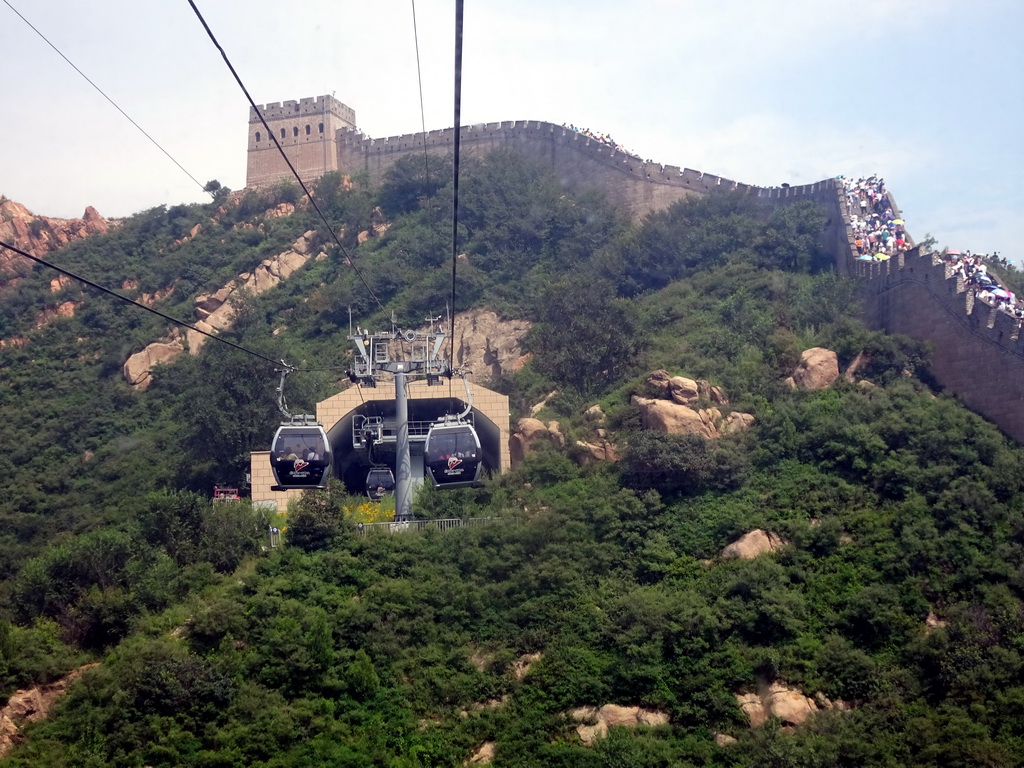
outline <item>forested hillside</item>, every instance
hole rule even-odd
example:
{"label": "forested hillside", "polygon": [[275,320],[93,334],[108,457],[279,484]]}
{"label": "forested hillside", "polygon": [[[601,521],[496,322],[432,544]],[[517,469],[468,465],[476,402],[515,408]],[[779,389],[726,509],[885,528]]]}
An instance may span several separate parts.
{"label": "forested hillside", "polygon": [[[835,276],[817,243],[824,215],[812,205],[795,205],[765,216],[742,198],[723,195],[688,201],[633,225],[596,197],[568,196],[549,174],[502,150],[462,167],[456,311],[478,306],[533,322],[524,369],[490,385],[509,394],[517,418],[554,390],[539,418],[559,421],[567,445],[538,448],[516,470],[474,489],[417,494],[417,517],[498,517],[489,527],[360,536],[355,524],[361,502],[337,487],[307,494],[290,512],[284,547],[268,551],[263,514],[246,503],[211,504],[213,483],[238,484],[252,450],[266,449],[278,418],[271,364],[215,342],[156,371],[150,388],[135,392],[120,377],[125,358],[169,331],[162,319],[72,283],[54,290],[42,268],[0,287],[0,339],[0,398],[9,448],[0,458],[0,693],[54,681],[90,662],[49,717],[20,732],[1,766],[459,766],[471,759],[500,766],[1015,766],[1024,763],[1024,450],[933,386],[925,347],[867,330],[858,321],[857,286]],[[345,243],[266,293],[240,301],[228,339],[272,359],[324,370],[291,376],[289,402],[308,405],[342,387],[350,307],[361,326],[416,325],[451,301],[451,166],[399,163],[381,188],[326,175],[314,194]],[[319,226],[292,186],[225,196],[208,205],[151,209],[49,256],[55,263],[133,296],[160,294],[160,310],[191,321],[194,301]],[[654,369],[710,382],[755,421],[750,429],[713,439],[646,430],[632,395],[646,395],[645,376]],[[843,368],[863,354],[856,378],[817,392],[784,385],[807,348],[834,349]],[[807,719],[772,710],[756,728],[742,703],[768,700],[778,691],[814,710]],[[723,548],[755,529],[769,533],[775,551],[748,559],[723,557]],[[641,723],[592,737],[596,707],[635,708]],[[599,432],[618,448],[619,462],[583,462],[575,444]],[[51,317],[46,310],[74,301],[74,317]],[[386,309],[382,313],[348,259]]]}

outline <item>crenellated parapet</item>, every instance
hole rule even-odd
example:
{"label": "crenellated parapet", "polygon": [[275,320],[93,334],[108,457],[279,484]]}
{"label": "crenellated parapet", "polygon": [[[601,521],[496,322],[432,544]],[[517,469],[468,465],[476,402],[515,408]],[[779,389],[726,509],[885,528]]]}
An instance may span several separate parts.
{"label": "crenellated parapet", "polygon": [[[802,200],[815,200],[839,212],[840,186],[834,178],[806,185],[768,188],[753,186],[696,170],[646,161],[593,137],[565,127],[542,121],[516,120],[466,126],[460,129],[460,151],[469,155],[482,155],[499,146],[512,147],[528,158],[551,167],[567,188],[577,192],[587,188],[599,188],[613,204],[638,219],[688,196],[729,192],[748,195],[767,205],[782,205]],[[377,138],[369,137],[353,129],[338,131],[338,169],[346,173],[366,172],[371,183],[380,184],[389,168],[405,155],[424,153],[452,153],[454,146],[454,128]]]}
{"label": "crenellated parapet", "polygon": [[937,379],[968,406],[997,425],[1012,438],[1024,442],[1024,342],[1018,320],[977,298],[972,288],[937,253],[927,253],[916,247],[899,257],[880,263],[859,262],[855,274],[864,280],[864,318],[874,327],[932,343],[931,368]]}

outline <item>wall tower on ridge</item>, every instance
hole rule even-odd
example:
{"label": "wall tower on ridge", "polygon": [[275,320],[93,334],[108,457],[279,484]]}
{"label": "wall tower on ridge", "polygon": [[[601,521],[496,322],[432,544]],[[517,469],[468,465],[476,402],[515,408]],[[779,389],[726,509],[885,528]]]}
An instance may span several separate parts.
{"label": "wall tower on ridge", "polygon": [[[340,129],[356,130],[355,111],[330,95],[278,103],[269,103],[258,108],[304,182],[308,184],[328,172],[338,170],[337,136]],[[246,188],[257,188],[271,186],[284,178],[292,178],[288,168],[254,109],[250,108],[249,120]]]}

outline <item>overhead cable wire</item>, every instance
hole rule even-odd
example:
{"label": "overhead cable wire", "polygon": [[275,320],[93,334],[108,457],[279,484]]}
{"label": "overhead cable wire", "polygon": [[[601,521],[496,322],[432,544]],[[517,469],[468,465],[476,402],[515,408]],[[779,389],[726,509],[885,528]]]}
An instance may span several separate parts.
{"label": "overhead cable wire", "polygon": [[258,107],[233,66],[230,60],[193,0],[187,0],[208,35],[211,41],[220,53],[226,65],[271,139],[306,196],[323,222],[331,236],[366,290],[382,312],[386,312],[382,303],[366,281],[356,266],[354,260],[342,243],[325,215],[288,157],[284,149],[268,125],[262,112]]}
{"label": "overhead cable wire", "polygon": [[436,240],[436,234],[432,220],[433,198],[429,191],[431,187],[428,152],[427,147],[427,134],[425,120],[425,103],[423,94],[422,75],[418,36],[418,29],[416,15],[415,0],[411,0],[414,38],[417,72],[417,78],[421,117],[421,131],[424,162],[424,184],[427,191],[427,198],[426,203],[428,227],[431,234],[432,245]]}
{"label": "overhead cable wire", "polygon": [[281,360],[277,360],[216,335],[203,330],[195,326],[128,297],[93,281],[25,251],[4,241],[0,241],[0,247],[5,248],[27,259],[58,272],[85,285],[158,316],[177,325],[196,332],[209,338],[245,353],[276,365],[283,365],[293,371],[306,373],[311,372],[325,372],[339,370],[339,367],[327,368],[300,368],[289,365]]}
{"label": "overhead cable wire", "polygon": [[283,361],[278,361],[223,338],[200,329],[192,325],[112,290],[93,281],[31,254],[6,242],[0,241],[0,246],[36,263],[54,270],[90,287],[147,311],[175,324],[196,332],[248,354],[279,366]]}
{"label": "overhead cable wire", "polygon": [[205,185],[200,182],[186,169],[162,146],[132,118],[109,96],[79,68],[38,29],[27,19],[7,0],[2,1],[28,26],[62,58],[84,79],[154,145],[196,184],[201,189],[212,197],[212,193],[208,192]]}
{"label": "overhead cable wire", "polygon": [[[450,322],[450,365],[454,370],[454,350],[456,302],[456,273],[458,249],[459,168],[460,152],[461,114],[462,45],[463,41],[463,16],[464,0],[456,0],[455,38],[454,91],[454,131],[453,154],[453,191],[451,301],[452,306]],[[449,396],[452,397],[452,377],[449,375]]]}

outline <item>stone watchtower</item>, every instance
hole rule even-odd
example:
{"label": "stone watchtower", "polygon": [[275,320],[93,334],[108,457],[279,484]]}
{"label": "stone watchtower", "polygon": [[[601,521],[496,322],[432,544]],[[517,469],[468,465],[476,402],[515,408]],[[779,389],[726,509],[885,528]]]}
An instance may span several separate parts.
{"label": "stone watchtower", "polygon": [[[325,96],[267,104],[258,108],[305,184],[311,182],[325,173],[338,170],[337,132],[341,129],[356,130],[355,111],[333,97]],[[250,108],[249,125],[246,188],[267,187],[292,176],[272,139],[268,135],[255,110]]]}

